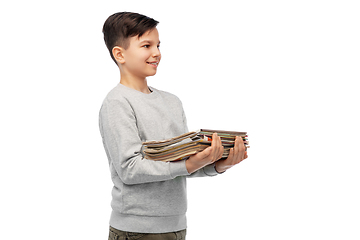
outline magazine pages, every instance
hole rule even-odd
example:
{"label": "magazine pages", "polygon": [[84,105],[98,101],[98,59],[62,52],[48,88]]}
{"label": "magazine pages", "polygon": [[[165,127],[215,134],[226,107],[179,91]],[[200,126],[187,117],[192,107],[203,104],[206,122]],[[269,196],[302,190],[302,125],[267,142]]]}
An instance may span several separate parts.
{"label": "magazine pages", "polygon": [[225,158],[229,155],[230,149],[234,147],[235,137],[240,135],[243,139],[246,149],[250,147],[248,144],[247,133],[245,132],[226,131],[218,130],[201,129],[201,130],[190,132],[170,139],[158,141],[151,141],[143,142],[145,158],[148,159],[158,161],[172,161],[181,160],[202,151],[211,145],[212,139],[212,135],[216,132],[220,138],[223,146],[224,146],[224,152],[222,158]]}

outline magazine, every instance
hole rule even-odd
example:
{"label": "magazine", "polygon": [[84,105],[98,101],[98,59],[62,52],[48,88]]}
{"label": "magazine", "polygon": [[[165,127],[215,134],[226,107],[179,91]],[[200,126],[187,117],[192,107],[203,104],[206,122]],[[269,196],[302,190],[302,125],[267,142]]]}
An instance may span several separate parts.
{"label": "magazine", "polygon": [[246,149],[250,147],[248,141],[247,137],[247,132],[226,131],[220,130],[200,129],[200,130],[187,133],[181,135],[170,139],[158,141],[151,141],[143,142],[145,158],[148,159],[158,161],[175,161],[184,159],[190,156],[202,151],[207,148],[211,146],[212,138],[213,133],[217,133],[221,140],[222,144],[224,147],[224,152],[222,158],[227,158],[230,152],[230,149],[234,147],[234,144],[236,136],[241,136],[244,142]]}

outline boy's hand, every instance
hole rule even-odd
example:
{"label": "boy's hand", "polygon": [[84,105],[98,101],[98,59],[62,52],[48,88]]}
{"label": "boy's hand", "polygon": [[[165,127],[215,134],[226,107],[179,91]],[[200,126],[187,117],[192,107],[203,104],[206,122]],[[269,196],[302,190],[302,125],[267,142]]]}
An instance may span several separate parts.
{"label": "boy's hand", "polygon": [[186,163],[186,167],[188,171],[190,174],[194,172],[203,167],[213,163],[222,157],[224,149],[222,145],[220,137],[215,132],[212,136],[212,140],[211,147],[209,147],[202,151],[190,157],[185,163]]}
{"label": "boy's hand", "polygon": [[216,162],[215,167],[216,171],[220,173],[224,172],[242,161],[248,157],[244,143],[242,137],[236,137],[234,148],[230,149],[230,151],[229,155],[227,159],[220,160]]}

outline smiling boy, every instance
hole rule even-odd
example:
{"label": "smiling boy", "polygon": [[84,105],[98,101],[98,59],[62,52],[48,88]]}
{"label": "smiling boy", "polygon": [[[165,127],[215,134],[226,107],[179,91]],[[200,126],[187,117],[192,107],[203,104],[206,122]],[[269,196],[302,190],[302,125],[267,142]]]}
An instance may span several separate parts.
{"label": "smiling boy", "polygon": [[107,19],[103,26],[104,40],[112,58],[120,70],[120,83],[108,93],[101,107],[99,118],[99,126],[110,168],[111,176],[114,185],[112,195],[109,239],[185,239],[186,231],[186,212],[187,208],[186,185],[186,177],[214,176],[230,168],[247,157],[242,138],[238,138],[228,158],[220,161],[223,152],[223,148],[219,137],[215,133],[211,147],[185,160],[170,162],[153,161],[143,158],[142,142],[149,140],[162,140],[174,137],[188,132],[185,114],[180,100],[174,95],[148,86],[146,77],[155,75],[161,59],[159,34],[156,27],[158,22],[153,19],[137,13],[120,12],[112,15]]}
{"label": "smiling boy", "polygon": [[121,78],[120,83],[126,86],[134,89],[144,93],[150,93],[150,90],[147,85],[146,77],[155,75],[159,63],[161,59],[161,55],[159,50],[160,44],[158,30],[155,28],[150,30],[145,33],[139,38],[136,36],[131,37],[128,41],[129,46],[123,47],[116,46],[112,49],[112,53],[118,64],[120,70]]}

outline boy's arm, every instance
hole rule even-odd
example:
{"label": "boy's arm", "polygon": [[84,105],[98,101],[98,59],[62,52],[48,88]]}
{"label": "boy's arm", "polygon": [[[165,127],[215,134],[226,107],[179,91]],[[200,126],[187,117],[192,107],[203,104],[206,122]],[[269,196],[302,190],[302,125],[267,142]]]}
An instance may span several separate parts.
{"label": "boy's arm", "polygon": [[124,99],[118,99],[114,100],[106,100],[104,103],[100,112],[100,129],[104,144],[105,149],[109,159],[110,167],[113,167],[120,178],[125,184],[137,184],[161,181],[173,179],[178,176],[182,176],[189,175],[184,161],[170,162],[155,161],[144,159],[141,153],[142,143],[140,138],[134,113],[128,102]]}

